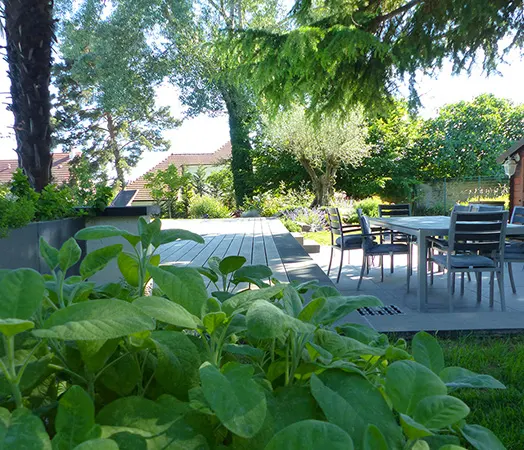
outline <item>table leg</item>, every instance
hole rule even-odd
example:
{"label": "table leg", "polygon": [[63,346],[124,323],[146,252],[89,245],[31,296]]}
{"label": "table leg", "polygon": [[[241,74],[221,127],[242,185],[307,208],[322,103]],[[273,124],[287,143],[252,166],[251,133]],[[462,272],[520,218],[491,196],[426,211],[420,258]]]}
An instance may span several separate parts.
{"label": "table leg", "polygon": [[418,283],[419,309],[420,313],[421,312],[426,310],[427,296],[427,270],[426,272],[427,262],[426,260],[427,256],[427,247],[426,236],[422,236],[422,233],[419,233],[417,237],[418,249],[418,259],[417,263],[418,271],[417,269]]}

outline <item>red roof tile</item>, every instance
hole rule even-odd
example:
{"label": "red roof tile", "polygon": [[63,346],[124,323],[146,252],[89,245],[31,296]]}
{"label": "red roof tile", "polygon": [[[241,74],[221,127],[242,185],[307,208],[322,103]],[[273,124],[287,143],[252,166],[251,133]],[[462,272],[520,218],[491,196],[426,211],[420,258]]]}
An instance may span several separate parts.
{"label": "red roof tile", "polygon": [[152,201],[150,190],[145,187],[147,181],[143,178],[146,174],[155,172],[159,170],[165,170],[172,164],[179,168],[186,166],[217,165],[231,157],[231,143],[229,141],[213,153],[174,154],[169,155],[168,157],[140,177],[126,185],[126,190],[137,190],[138,192],[132,201]]}
{"label": "red roof tile", "polygon": [[[53,153],[52,156],[53,161],[52,166],[52,183],[61,184],[69,180],[69,164],[71,155],[68,153]],[[18,167],[18,160],[0,160],[0,183],[6,183],[11,181],[13,173]]]}

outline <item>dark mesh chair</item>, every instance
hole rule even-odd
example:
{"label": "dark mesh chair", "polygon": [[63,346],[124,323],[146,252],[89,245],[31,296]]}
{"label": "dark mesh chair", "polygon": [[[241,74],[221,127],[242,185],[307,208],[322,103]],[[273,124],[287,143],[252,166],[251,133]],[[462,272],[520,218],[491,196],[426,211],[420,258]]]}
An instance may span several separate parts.
{"label": "dark mesh chair", "polygon": [[362,238],[363,260],[359,281],[356,289],[359,290],[366,268],[369,273],[369,257],[380,256],[381,260],[380,269],[381,267],[381,281],[384,281],[384,274],[382,260],[383,257],[388,255],[392,257],[395,254],[407,255],[407,290],[409,293],[411,270],[411,258],[410,245],[407,243],[376,243],[374,239],[378,233],[382,238],[382,232],[374,232],[372,230],[367,217],[363,214],[361,209],[358,209],[357,211],[362,231]]}
{"label": "dark mesh chair", "polygon": [[[505,262],[507,262],[510,281],[513,293],[516,294],[516,288],[514,278],[512,263],[524,262],[524,240],[513,239],[506,243],[505,252]],[[524,225],[524,207],[514,207],[510,222],[513,224]]]}
{"label": "dark mesh chair", "polygon": [[468,213],[454,212],[451,217],[451,223],[448,244],[441,254],[431,255],[430,262],[434,263],[447,270],[447,281],[449,301],[449,311],[453,310],[452,296],[453,292],[453,278],[455,273],[474,272],[477,279],[477,302],[481,301],[482,272],[491,273],[490,306],[493,306],[494,294],[494,276],[496,275],[499,287],[502,311],[505,311],[504,280],[504,269],[505,235],[508,216],[508,211],[495,211],[491,212]]}
{"label": "dark mesh chair", "polygon": [[[349,225],[343,224],[338,208],[327,208],[328,223],[331,235],[331,252],[328,270],[328,276],[329,276],[332,264],[334,250],[340,251],[340,263],[337,278],[337,284],[339,281],[343,264],[343,255],[345,251],[348,251],[348,264],[350,261],[349,250],[357,250],[362,248],[362,237],[360,225]],[[358,232],[358,234],[352,234],[350,233]]]}

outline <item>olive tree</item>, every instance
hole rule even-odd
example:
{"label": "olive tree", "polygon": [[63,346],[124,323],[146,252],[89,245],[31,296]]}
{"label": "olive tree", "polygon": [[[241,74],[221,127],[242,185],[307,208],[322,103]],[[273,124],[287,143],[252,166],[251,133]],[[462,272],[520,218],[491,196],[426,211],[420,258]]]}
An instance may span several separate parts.
{"label": "olive tree", "polygon": [[333,192],[337,173],[342,164],[347,165],[358,166],[369,150],[366,142],[367,130],[362,109],[356,108],[344,117],[340,117],[333,115],[323,115],[318,119],[313,121],[306,113],[305,108],[298,106],[293,106],[290,110],[279,113],[271,119],[265,119],[265,125],[266,137],[271,145],[283,152],[289,152],[297,159],[307,172],[310,178],[315,197],[314,206],[328,205]]}

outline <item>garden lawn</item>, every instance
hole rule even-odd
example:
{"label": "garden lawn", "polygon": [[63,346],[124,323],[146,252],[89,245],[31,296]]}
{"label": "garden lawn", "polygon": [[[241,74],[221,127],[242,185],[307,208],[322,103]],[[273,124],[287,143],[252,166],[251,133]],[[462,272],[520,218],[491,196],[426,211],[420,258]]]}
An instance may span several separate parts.
{"label": "garden lawn", "polygon": [[477,423],[491,429],[502,441],[509,450],[524,450],[524,335],[497,337],[477,337],[471,335],[452,340],[448,339],[438,339],[444,350],[446,366],[460,366],[476,372],[491,375],[506,385],[507,390],[458,390],[453,394],[465,401],[471,410],[467,423]]}
{"label": "garden lawn", "polygon": [[329,231],[325,230],[325,231],[303,233],[304,237],[304,239],[308,239],[313,240],[319,244],[322,245],[330,245],[331,243],[331,236]]}

